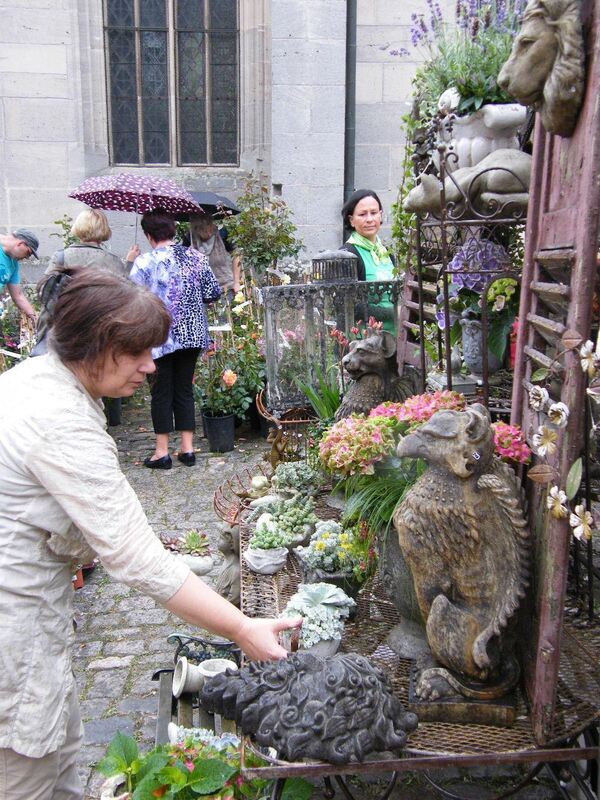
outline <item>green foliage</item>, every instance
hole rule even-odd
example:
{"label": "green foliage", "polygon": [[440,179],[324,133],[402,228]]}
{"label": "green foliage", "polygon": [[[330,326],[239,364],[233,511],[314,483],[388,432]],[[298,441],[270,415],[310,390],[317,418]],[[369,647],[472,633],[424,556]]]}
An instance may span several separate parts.
{"label": "green foliage", "polygon": [[583,464],[582,458],[578,458],[572,465],[569,470],[566,482],[566,493],[568,500],[573,500],[577,494],[581,485]]}
{"label": "green foliage", "polygon": [[180,552],[195,555],[202,555],[208,550],[209,544],[208,538],[206,534],[197,530],[193,529],[185,534]]}
{"label": "green foliage", "polygon": [[443,92],[452,87],[456,88],[461,96],[458,113],[465,114],[478,110],[482,105],[489,103],[507,103],[513,100],[497,85],[497,77],[512,48],[513,34],[490,27],[486,29],[480,28],[475,39],[468,30],[447,27],[442,24],[437,30],[436,42],[427,61],[417,70],[413,83],[419,102],[420,112],[423,117],[431,119],[436,115],[438,99]]}
{"label": "green foliage", "polygon": [[187,221],[176,221],[176,230],[174,240],[178,243],[183,243],[184,240],[189,233],[190,229],[190,223]]}
{"label": "green foliage", "polygon": [[61,233],[54,232],[49,235],[51,236],[61,238],[63,243],[63,248],[69,247],[69,246],[79,242],[79,239],[71,233],[71,229],[73,222],[72,217],[65,213],[60,219],[54,220],[54,224],[58,226],[61,229]]}
{"label": "green foliage", "polygon": [[413,138],[419,123],[410,113],[402,117],[402,124],[405,140],[404,152],[402,166],[402,179],[399,187],[396,201],[392,205],[392,231],[393,247],[396,260],[396,272],[402,274],[412,266],[414,256],[416,229],[416,214],[404,210],[403,204],[408,194],[416,184],[413,160],[414,151]]}
{"label": "green foliage", "polygon": [[298,387],[306,396],[321,421],[333,421],[335,414],[341,403],[341,392],[338,380],[337,365],[333,365],[324,373],[319,364],[315,368],[316,384],[310,384],[295,378]]}
{"label": "green foliage", "polygon": [[[244,418],[256,394],[264,387],[265,375],[265,361],[259,347],[263,325],[251,299],[246,300],[243,292],[239,292],[235,297],[232,305],[224,307],[227,324],[221,327],[228,329],[218,333],[217,350],[204,353],[197,366],[195,382],[195,396],[200,407],[213,414],[218,415],[233,413],[240,418]],[[219,323],[219,309],[211,309],[209,320],[213,325]]]}
{"label": "green foliage", "polygon": [[372,475],[356,475],[344,480],[341,484],[347,500],[344,518],[345,523],[365,521],[373,531],[387,531],[392,523],[395,511],[419,476],[424,472],[426,465],[421,460],[402,460],[392,468],[380,468]]}
{"label": "green foliage", "polygon": [[267,269],[276,267],[278,260],[288,256],[296,256],[303,245],[296,237],[296,227],[292,221],[290,209],[281,198],[270,196],[268,188],[259,177],[252,174],[246,180],[244,193],[237,200],[241,213],[223,220],[223,224],[227,231],[231,242],[242,257],[244,263],[251,267],[257,280],[264,283]]}
{"label": "green foliage", "polygon": [[[235,357],[230,357],[229,351],[221,349],[216,354],[200,361],[197,368],[194,389],[196,399],[203,411],[213,416],[226,416],[232,414],[243,418],[252,402],[253,396],[249,394],[243,381],[238,381],[238,375],[233,367],[237,364]],[[228,385],[227,380],[235,381]]]}
{"label": "green foliage", "polygon": [[[183,744],[171,745],[159,745],[145,755],[140,755],[135,739],[118,733],[109,746],[106,757],[99,764],[100,771],[107,776],[123,774],[126,788],[133,800],[154,800],[158,797],[168,800],[191,800],[200,796],[214,800],[260,800],[268,794],[270,782],[262,779],[245,780],[240,776],[241,765],[239,739],[228,734],[218,738],[208,731],[199,731],[201,738],[190,737]],[[313,787],[298,778],[292,788],[295,793],[286,795],[291,800],[308,800]],[[247,758],[248,766],[258,767],[266,765],[262,759],[249,754]]]}

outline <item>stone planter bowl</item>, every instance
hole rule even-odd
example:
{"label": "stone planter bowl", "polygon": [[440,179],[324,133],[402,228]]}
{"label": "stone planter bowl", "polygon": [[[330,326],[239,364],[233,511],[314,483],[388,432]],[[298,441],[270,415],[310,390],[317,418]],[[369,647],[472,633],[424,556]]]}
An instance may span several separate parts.
{"label": "stone planter bowl", "polygon": [[273,574],[282,569],[286,562],[288,554],[287,546],[278,548],[267,549],[255,548],[257,549],[248,548],[244,551],[243,556],[250,569],[255,572],[261,574]]}
{"label": "stone planter bowl", "polygon": [[330,657],[336,654],[339,648],[341,642],[341,638],[322,640],[307,648],[303,647],[298,648],[298,652],[303,652],[310,653],[313,655],[323,657]]}

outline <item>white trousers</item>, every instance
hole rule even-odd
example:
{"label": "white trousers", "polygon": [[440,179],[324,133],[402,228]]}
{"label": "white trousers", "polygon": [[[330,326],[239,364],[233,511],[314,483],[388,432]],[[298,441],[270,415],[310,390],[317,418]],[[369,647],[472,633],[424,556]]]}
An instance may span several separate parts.
{"label": "white trousers", "polygon": [[0,799],[5,800],[84,800],[83,789],[77,770],[77,758],[83,739],[83,728],[80,715],[76,688],[74,688],[68,700],[69,718],[65,743],[59,749],[40,758],[32,758],[17,753],[13,750],[0,748]]}

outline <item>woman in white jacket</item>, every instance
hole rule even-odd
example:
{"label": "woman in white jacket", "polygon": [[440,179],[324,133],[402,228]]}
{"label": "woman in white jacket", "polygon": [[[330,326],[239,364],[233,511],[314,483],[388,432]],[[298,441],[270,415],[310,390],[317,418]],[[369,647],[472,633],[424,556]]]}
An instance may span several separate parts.
{"label": "woman in white jacket", "polygon": [[119,467],[116,445],[107,433],[100,398],[130,396],[154,369],[151,348],[165,341],[171,320],[162,302],[149,291],[122,277],[93,268],[74,269],[55,306],[50,337],[51,353],[27,361],[0,376],[0,796],[5,800],[81,800],[83,795],[75,764],[82,737],[70,652],[74,636],[72,622],[72,563],[98,556],[111,576],[144,592],[187,621],[235,640],[250,658],[266,659],[286,656],[277,636],[291,621],[251,619],[220,597],[163,547],[149,525],[137,497]]}

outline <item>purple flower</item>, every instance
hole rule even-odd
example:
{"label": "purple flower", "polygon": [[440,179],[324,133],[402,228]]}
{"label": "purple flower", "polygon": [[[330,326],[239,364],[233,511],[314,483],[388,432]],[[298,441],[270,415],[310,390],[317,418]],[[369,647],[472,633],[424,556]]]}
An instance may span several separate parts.
{"label": "purple flower", "polygon": [[476,292],[481,294],[490,278],[485,272],[501,272],[509,268],[511,264],[510,257],[504,247],[491,241],[480,241],[472,239],[458,250],[448,267],[448,271],[453,273],[452,282],[456,285]]}

